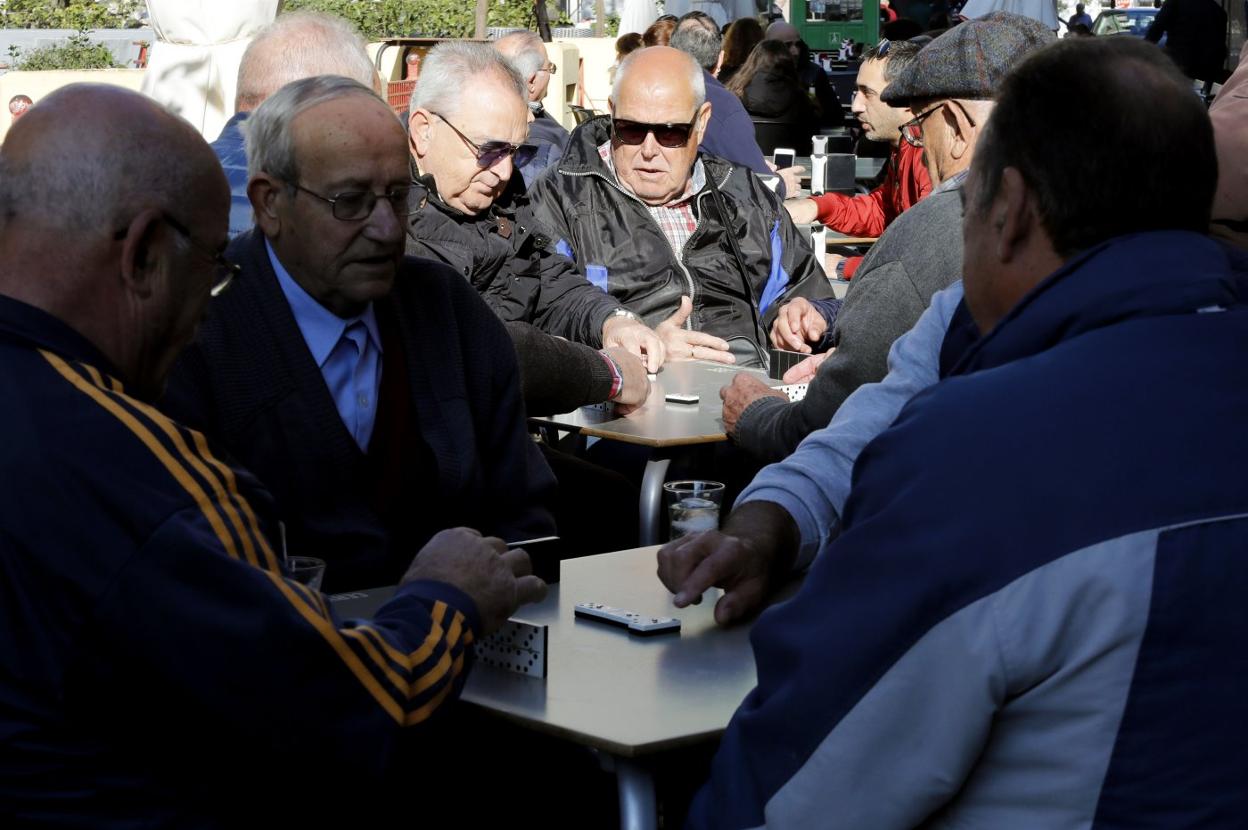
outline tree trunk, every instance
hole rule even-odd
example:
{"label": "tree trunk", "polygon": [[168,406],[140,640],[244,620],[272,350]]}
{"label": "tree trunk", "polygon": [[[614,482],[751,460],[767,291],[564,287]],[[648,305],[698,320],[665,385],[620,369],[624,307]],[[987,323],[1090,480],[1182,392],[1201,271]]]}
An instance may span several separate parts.
{"label": "tree trunk", "polygon": [[539,35],[543,41],[548,43],[552,41],[550,26],[548,16],[548,9],[546,0],[536,0],[535,5],[535,14],[537,25]]}
{"label": "tree trunk", "polygon": [[596,0],[595,5],[595,16],[596,18],[594,28],[595,37],[604,37],[606,33],[606,16],[604,0]]}
{"label": "tree trunk", "polygon": [[475,28],[475,39],[482,40],[486,38],[487,21],[489,0],[477,0],[476,5]]}

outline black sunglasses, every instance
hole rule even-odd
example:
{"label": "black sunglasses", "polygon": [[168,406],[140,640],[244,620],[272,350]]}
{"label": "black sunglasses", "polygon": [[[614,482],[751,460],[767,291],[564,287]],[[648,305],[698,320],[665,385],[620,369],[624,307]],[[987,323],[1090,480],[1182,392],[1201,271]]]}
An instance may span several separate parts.
{"label": "black sunglasses", "polygon": [[624,145],[639,145],[645,141],[648,134],[653,134],[658,144],[666,148],[678,148],[687,144],[696,122],[682,123],[663,123],[659,124],[634,121],[612,117],[612,132],[615,139]]}
{"label": "black sunglasses", "polygon": [[488,141],[479,145],[474,142],[444,116],[436,112],[430,111],[432,115],[436,116],[449,126],[470,148],[474,153],[479,167],[486,169],[492,167],[507,156],[512,156],[514,165],[518,167],[524,167],[534,156],[537,150],[536,146],[528,144],[516,144],[495,140]]}

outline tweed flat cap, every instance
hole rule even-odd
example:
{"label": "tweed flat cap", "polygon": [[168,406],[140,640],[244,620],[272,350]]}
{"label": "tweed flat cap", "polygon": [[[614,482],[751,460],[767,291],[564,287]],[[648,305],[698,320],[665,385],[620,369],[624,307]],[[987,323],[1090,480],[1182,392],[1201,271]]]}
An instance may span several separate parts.
{"label": "tweed flat cap", "polygon": [[903,106],[914,100],[946,98],[991,99],[1004,76],[1029,53],[1055,40],[1055,34],[1037,20],[1002,11],[997,11],[961,24],[941,35],[924,47],[906,69],[886,87],[881,97],[884,102],[893,106]]}

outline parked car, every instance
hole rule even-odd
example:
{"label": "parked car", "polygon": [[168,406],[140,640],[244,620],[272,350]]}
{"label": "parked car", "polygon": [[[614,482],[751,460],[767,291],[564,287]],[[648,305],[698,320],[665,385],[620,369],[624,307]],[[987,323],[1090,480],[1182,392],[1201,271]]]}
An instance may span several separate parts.
{"label": "parked car", "polygon": [[1138,7],[1138,8],[1115,9],[1103,11],[1096,18],[1092,27],[1092,35],[1097,36],[1123,34],[1143,38],[1159,11],[1157,8]]}

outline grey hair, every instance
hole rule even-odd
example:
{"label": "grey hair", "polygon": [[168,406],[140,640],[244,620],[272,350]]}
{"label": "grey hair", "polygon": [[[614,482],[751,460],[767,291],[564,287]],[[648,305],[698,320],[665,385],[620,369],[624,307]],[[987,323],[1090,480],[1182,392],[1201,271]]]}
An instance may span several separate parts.
{"label": "grey hair", "polygon": [[241,111],[255,109],[268,97],[290,82],[317,75],[341,75],[378,90],[378,77],[372,61],[367,54],[365,41],[354,27],[347,21],[329,14],[300,11],[283,14],[258,34],[247,47],[240,62],[235,107]]}
{"label": "grey hair", "polygon": [[[695,110],[705,102],[706,96],[705,76],[702,69],[697,63],[693,56],[685,51],[684,56],[688,61],[688,82],[693,94]],[[619,94],[629,70],[634,63],[641,59],[644,54],[652,49],[661,49],[666,47],[657,46],[636,50],[626,56],[616,69],[610,98],[611,102],[618,102]]]}
{"label": "grey hair", "polygon": [[684,20],[673,33],[670,42],[671,47],[691,55],[701,68],[711,72],[718,61],[722,46],[722,37],[718,30],[709,29],[696,20]]}
{"label": "grey hair", "polygon": [[414,111],[419,108],[451,115],[457,113],[464,86],[471,80],[492,74],[504,82],[523,101],[528,102],[527,84],[508,60],[489,44],[459,41],[449,41],[438,44],[430,51],[422,63],[420,73],[410,99],[409,110]]}
{"label": "grey hair", "polygon": [[527,30],[508,33],[494,43],[494,47],[508,60],[521,77],[526,81],[541,69],[548,57],[544,43],[537,34]]}
{"label": "grey hair", "polygon": [[334,75],[321,75],[302,79],[288,84],[266,99],[242,124],[245,140],[249,179],[260,173],[266,173],[289,183],[295,183],[300,176],[295,153],[291,125],[300,114],[319,104],[355,95],[367,96],[388,107],[372,89],[352,79]]}

